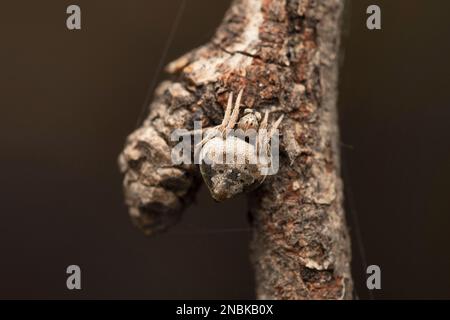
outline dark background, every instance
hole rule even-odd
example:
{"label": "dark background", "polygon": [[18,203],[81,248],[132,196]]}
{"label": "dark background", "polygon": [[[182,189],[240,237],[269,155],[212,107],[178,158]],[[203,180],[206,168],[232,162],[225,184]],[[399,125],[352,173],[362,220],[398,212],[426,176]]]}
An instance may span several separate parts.
{"label": "dark background", "polygon": [[[123,202],[121,180],[116,161],[127,134],[134,129],[153,79],[161,80],[160,59],[165,63],[209,40],[229,4],[227,0],[187,0],[166,55],[164,49],[180,5],[180,0],[150,1],[146,0],[108,1],[17,1],[3,1],[0,12],[0,175],[0,298],[254,298],[253,276],[248,256],[249,231],[246,216],[247,205],[243,197],[220,204],[214,203],[203,188],[195,205],[186,212],[181,223],[166,234],[147,239],[131,224]],[[450,41],[450,2],[417,0],[373,1],[352,1],[347,17],[346,37],[343,41],[345,52],[341,73],[339,109],[347,212],[354,249],[353,272],[358,294],[361,298],[450,298],[450,129]],[[378,264],[382,271],[382,289],[370,294],[365,287],[365,264]],[[369,4],[379,4],[382,9],[382,31],[368,31],[365,26],[366,9]],[[82,269],[82,291],[66,290],[66,266],[77,263]],[[66,30],[66,7],[73,3],[80,5],[82,12],[82,31]]]}

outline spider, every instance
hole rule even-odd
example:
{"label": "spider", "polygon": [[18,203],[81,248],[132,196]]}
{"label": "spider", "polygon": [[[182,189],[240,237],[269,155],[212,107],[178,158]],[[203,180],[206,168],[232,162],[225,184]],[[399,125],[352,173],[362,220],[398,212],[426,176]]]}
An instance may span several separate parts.
{"label": "spider", "polygon": [[[240,105],[244,89],[240,89],[233,108],[233,93],[230,93],[224,117],[220,125],[207,129],[205,137],[196,145],[196,149],[201,148],[199,156],[201,174],[213,198],[219,202],[244,192],[252,190],[263,182],[268,173],[264,169],[271,165],[272,158],[271,149],[271,140],[282,120],[283,115],[278,118],[268,130],[269,111],[266,111],[261,123],[261,114],[251,109],[245,109],[243,117],[239,118]],[[232,135],[233,130],[236,126],[240,133]]]}
{"label": "spider", "polygon": [[[244,109],[244,115],[238,122],[241,101],[243,93],[243,89],[241,89],[238,94],[234,107],[232,106],[233,102],[233,92],[230,93],[224,117],[221,124],[211,128],[206,128],[207,132],[205,138],[196,146],[202,146],[213,137],[217,136],[217,132],[225,134],[226,130],[232,130],[237,124],[237,128],[243,130],[244,132],[251,129],[256,130],[267,130],[268,126],[268,121],[269,111],[266,111],[264,118],[260,125],[259,122],[261,119],[261,114],[253,109]],[[272,126],[271,130],[272,134],[278,127],[282,120],[283,114]]]}

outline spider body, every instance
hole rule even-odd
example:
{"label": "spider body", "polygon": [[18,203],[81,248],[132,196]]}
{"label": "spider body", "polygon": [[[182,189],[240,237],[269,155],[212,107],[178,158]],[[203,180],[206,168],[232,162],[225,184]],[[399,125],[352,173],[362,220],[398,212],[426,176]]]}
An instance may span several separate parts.
{"label": "spider body", "polygon": [[246,131],[251,129],[256,130],[258,130],[259,125],[259,121],[261,121],[261,115],[259,112],[255,111],[252,109],[245,109],[244,111],[244,115],[239,121],[237,125],[237,127],[245,132]]}
{"label": "spider body", "polygon": [[[266,112],[263,120],[259,123],[261,119],[260,113],[250,109],[245,109],[243,117],[238,120],[243,89],[239,93],[233,109],[233,96],[231,92],[223,120],[220,125],[208,130],[205,137],[196,147],[202,147],[199,155],[200,163],[200,170],[203,178],[210,191],[213,198],[218,201],[222,201],[244,192],[252,190],[261,184],[266,176],[262,168],[271,164],[270,141],[272,136],[276,131],[282,119],[283,115],[268,129],[268,112]],[[236,126],[238,130],[234,130]]]}
{"label": "spider body", "polygon": [[222,201],[232,197],[238,194],[253,190],[263,179],[258,165],[255,160],[256,151],[254,146],[239,138],[232,136],[228,136],[225,140],[220,137],[216,137],[207,142],[202,149],[200,155],[201,162],[200,169],[202,176],[213,198],[218,201]]}

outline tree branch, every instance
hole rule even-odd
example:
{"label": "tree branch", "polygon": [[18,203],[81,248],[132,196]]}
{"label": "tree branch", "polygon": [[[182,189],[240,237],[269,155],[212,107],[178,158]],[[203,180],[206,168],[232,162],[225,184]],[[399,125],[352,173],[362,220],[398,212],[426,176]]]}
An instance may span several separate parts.
{"label": "tree branch", "polygon": [[254,233],[252,245],[252,259],[255,265],[258,298],[266,299],[347,299],[352,297],[352,282],[350,272],[350,247],[342,205],[342,185],[339,174],[338,134],[336,112],[337,61],[340,33],[340,19],[343,8],[343,0],[235,0],[211,42],[174,61],[167,68],[173,79],[161,84],[156,91],[149,115],[141,127],[128,137],[126,148],[120,157],[121,168],[125,175],[124,183],[127,202],[134,221],[148,234],[165,229],[177,221],[183,208],[190,203],[199,184],[198,170],[192,165],[173,166],[170,161],[170,150],[174,143],[170,141],[170,133],[177,128],[192,129],[193,120],[201,120],[205,126],[221,123],[228,91],[238,92],[240,88],[245,87],[243,102],[248,108],[270,110],[272,117],[286,115],[280,129],[282,133],[280,169],[276,175],[268,177],[262,186],[250,195],[250,211]]}

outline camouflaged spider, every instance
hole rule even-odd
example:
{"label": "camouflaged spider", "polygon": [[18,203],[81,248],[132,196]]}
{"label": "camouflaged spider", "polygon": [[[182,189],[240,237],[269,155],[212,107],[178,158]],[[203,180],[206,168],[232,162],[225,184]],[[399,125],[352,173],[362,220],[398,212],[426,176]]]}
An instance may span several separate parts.
{"label": "camouflaged spider", "polygon": [[[196,145],[196,149],[201,148],[199,156],[201,174],[210,191],[213,198],[219,202],[244,192],[252,190],[262,183],[268,174],[267,167],[271,167],[273,156],[271,149],[271,141],[284,116],[278,118],[268,130],[269,111],[266,111],[263,119],[260,124],[261,116],[259,112],[249,109],[244,109],[244,116],[239,119],[240,106],[243,90],[241,88],[233,108],[233,93],[230,94],[222,123],[215,127],[207,129],[205,137]],[[237,124],[237,130],[233,130]]]}

